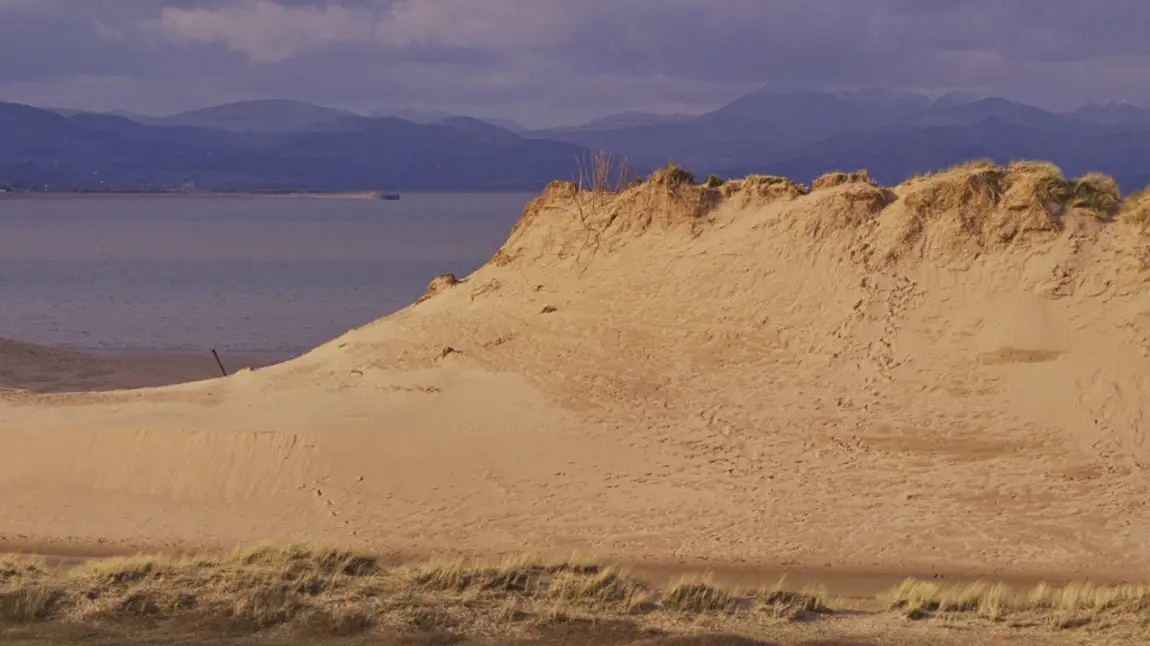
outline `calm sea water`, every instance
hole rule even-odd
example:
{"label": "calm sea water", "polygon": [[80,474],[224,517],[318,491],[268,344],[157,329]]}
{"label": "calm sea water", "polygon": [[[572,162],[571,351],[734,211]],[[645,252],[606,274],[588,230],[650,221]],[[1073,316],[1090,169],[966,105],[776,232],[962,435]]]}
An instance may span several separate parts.
{"label": "calm sea water", "polygon": [[340,199],[181,197],[0,197],[0,337],[105,352],[225,350],[285,354],[303,351],[412,303],[438,273],[466,274],[482,265],[501,245],[531,194],[405,194],[400,201]]}

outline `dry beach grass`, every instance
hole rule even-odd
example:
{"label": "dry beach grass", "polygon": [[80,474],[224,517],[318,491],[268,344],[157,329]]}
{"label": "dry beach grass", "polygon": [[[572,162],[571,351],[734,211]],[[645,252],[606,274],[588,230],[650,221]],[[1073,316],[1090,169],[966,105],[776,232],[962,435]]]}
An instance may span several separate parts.
{"label": "dry beach grass", "polygon": [[[87,627],[101,635],[169,635],[333,640],[358,638],[362,644],[389,638],[404,643],[548,643],[559,631],[592,635],[609,626],[609,643],[681,643],[675,640],[694,635],[698,644],[721,644],[724,636],[739,636],[748,644],[944,643],[976,630],[990,643],[1023,637],[1039,644],[1072,636],[1081,644],[1122,633],[1122,628],[1140,627],[1150,611],[1150,588],[1139,586],[1040,586],[1025,593],[987,582],[950,586],[911,580],[874,599],[832,599],[816,593],[789,593],[782,584],[754,589],[727,589],[706,577],[688,576],[656,588],[620,569],[575,559],[555,563],[524,556],[491,562],[440,559],[408,564],[386,564],[376,557],[335,548],[261,545],[229,551],[178,556],[144,555],[94,560],[72,567],[52,566],[28,556],[0,559],[0,635],[26,639]],[[865,642],[878,634],[897,641]],[[907,618],[922,625],[907,627]]]}

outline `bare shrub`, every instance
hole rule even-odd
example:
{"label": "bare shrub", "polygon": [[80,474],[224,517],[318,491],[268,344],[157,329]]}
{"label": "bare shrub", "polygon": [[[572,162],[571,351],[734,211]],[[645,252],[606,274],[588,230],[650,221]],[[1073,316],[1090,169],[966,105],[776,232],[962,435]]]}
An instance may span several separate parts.
{"label": "bare shrub", "polygon": [[569,205],[559,206],[570,213],[577,219],[584,236],[576,256],[576,261],[581,261],[585,252],[590,249],[590,258],[594,258],[598,253],[603,232],[610,222],[600,225],[595,222],[595,217],[619,194],[628,188],[635,180],[626,159],[600,149],[587,157],[576,158],[577,179],[569,195]]}
{"label": "bare shrub", "polygon": [[627,159],[604,150],[598,150],[587,156],[576,157],[577,186],[579,191],[589,191],[599,193],[617,193],[625,189],[635,179],[629,166]]}

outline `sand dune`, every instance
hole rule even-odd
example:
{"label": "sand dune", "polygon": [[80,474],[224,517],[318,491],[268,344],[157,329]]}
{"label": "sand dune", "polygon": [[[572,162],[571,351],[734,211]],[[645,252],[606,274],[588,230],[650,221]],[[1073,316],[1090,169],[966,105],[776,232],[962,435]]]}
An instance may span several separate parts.
{"label": "sand dune", "polygon": [[861,177],[830,178],[809,191],[774,178],[755,178],[706,189],[668,171],[615,195],[556,184],[530,206],[499,254],[470,277],[437,280],[427,299],[284,364],[206,382],[148,390],[66,395],[6,394],[0,404],[0,510],[6,539],[65,545],[207,545],[255,540],[328,540],[384,552],[570,552],[634,561],[1049,574],[1124,577],[1150,564],[1146,430],[1150,405],[1150,239],[1137,225],[1100,219],[1097,205],[1041,165],[970,166],[884,190]]}

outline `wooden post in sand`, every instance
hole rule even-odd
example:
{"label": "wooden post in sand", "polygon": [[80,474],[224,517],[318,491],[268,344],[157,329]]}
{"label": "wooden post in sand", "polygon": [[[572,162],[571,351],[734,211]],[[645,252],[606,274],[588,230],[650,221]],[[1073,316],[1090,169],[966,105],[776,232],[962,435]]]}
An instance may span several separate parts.
{"label": "wooden post in sand", "polygon": [[220,358],[216,350],[217,349],[212,348],[212,353],[219,368],[224,377],[228,376],[228,374],[224,367]]}

